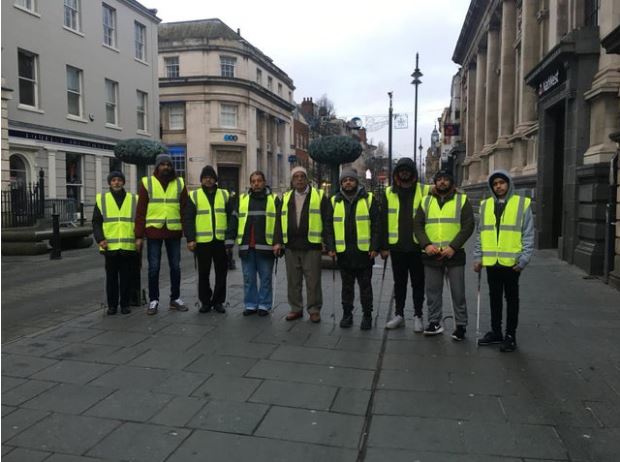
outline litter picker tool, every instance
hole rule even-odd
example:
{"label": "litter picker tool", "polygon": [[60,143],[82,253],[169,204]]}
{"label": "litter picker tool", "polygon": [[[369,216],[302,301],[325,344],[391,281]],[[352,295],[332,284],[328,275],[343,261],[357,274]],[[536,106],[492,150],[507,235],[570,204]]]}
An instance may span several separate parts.
{"label": "litter picker tool", "polygon": [[382,299],[384,288],[385,279],[387,264],[389,256],[388,254],[384,260],[383,266],[381,283],[380,288],[377,306],[377,312],[375,316],[374,326],[376,327],[378,318],[379,318],[381,305],[382,303]]}

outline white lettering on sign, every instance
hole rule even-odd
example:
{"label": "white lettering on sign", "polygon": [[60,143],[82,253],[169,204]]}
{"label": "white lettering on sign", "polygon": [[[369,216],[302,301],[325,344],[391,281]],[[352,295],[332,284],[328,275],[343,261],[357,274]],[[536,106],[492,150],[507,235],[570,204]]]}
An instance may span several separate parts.
{"label": "white lettering on sign", "polygon": [[539,96],[543,94],[558,84],[560,79],[559,78],[559,70],[558,70],[553,74],[552,74],[545,79],[544,81],[539,84],[539,90],[538,92]]}

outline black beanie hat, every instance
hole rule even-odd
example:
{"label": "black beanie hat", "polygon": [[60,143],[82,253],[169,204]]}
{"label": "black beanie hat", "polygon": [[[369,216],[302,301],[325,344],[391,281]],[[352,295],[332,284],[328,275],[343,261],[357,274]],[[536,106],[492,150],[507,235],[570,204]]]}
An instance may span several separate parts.
{"label": "black beanie hat", "polygon": [[439,178],[443,177],[447,178],[452,182],[454,182],[454,178],[452,174],[452,173],[447,170],[440,170],[434,175],[433,180],[433,182],[436,182]]}
{"label": "black beanie hat", "polygon": [[200,180],[205,177],[211,177],[218,181],[218,177],[217,174],[212,166],[208,165],[202,169],[200,176]]}
{"label": "black beanie hat", "polygon": [[124,184],[126,182],[125,175],[120,171],[112,171],[108,174],[107,181],[108,185],[110,185],[112,180],[112,179],[117,177],[122,179]]}

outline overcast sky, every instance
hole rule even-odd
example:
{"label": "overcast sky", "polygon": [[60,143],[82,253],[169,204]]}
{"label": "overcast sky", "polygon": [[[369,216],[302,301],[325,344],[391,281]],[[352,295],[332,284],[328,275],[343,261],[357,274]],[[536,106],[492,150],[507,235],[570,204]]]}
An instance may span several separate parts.
{"label": "overcast sky", "polygon": [[[294,93],[296,102],[300,103],[304,97],[318,98],[325,93],[334,103],[338,117],[384,116],[387,121],[389,102],[387,92],[392,90],[394,113],[409,113],[409,129],[394,130],[393,151],[395,156],[413,156],[413,142],[414,88],[410,76],[415,67],[415,52],[420,54],[419,68],[423,74],[418,100],[418,134],[426,152],[433,126],[444,107],[449,106],[451,78],[459,69],[451,60],[470,0],[405,0],[357,1],[319,0],[303,2],[284,0],[225,1],[167,0],[140,0],[145,6],[157,9],[162,22],[218,18],[234,30],[239,28],[243,37],[266,54],[293,79],[296,89]],[[367,132],[376,145],[380,140],[388,144],[387,128]]]}

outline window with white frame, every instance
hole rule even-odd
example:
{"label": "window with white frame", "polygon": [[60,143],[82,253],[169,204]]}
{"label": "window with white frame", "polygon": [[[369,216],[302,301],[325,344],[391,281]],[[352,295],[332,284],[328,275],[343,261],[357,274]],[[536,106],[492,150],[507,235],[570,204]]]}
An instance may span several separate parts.
{"label": "window with white frame", "polygon": [[260,85],[262,85],[262,70],[258,68],[257,67],[256,74],[256,83]]}
{"label": "window with white frame", "polygon": [[80,31],[80,0],[64,0],[64,26],[75,31]]}
{"label": "window with white frame", "polygon": [[68,65],[66,67],[67,97],[68,114],[78,117],[82,117],[83,113],[83,103],[82,80],[82,70]]}
{"label": "window with white frame", "polygon": [[277,92],[278,96],[282,97],[282,91],[283,87],[281,83],[278,83],[277,86]]}
{"label": "window with white frame", "polygon": [[234,77],[235,72],[236,58],[232,57],[222,56],[220,57],[221,73],[221,77],[230,77],[230,78]]}
{"label": "window with white frame", "polygon": [[227,128],[237,128],[237,109],[238,109],[236,105],[226,104],[221,104],[220,119],[220,126]]}
{"label": "window with white frame", "polygon": [[172,57],[165,57],[164,60],[165,73],[165,77],[170,78],[174,78],[179,77],[180,73],[179,58],[177,55]]}
{"label": "window with white frame", "polygon": [[23,105],[34,107],[38,107],[38,56],[27,51],[22,50],[18,50],[18,69],[19,91],[19,103]]}
{"label": "window with white frame", "polygon": [[168,126],[169,130],[185,130],[185,105],[181,103],[182,104],[172,104],[168,106]]}
{"label": "window with white frame", "polygon": [[135,54],[134,55],[137,60],[146,61],[146,27],[142,24],[136,21],[134,23]]}
{"label": "window with white frame", "polygon": [[106,123],[113,125],[118,125],[118,83],[109,79],[105,79],[105,87],[106,99],[105,103],[106,111]]}
{"label": "window with white frame", "polygon": [[37,7],[36,0],[15,0],[15,5],[30,12],[35,13],[36,13],[37,9]]}
{"label": "window with white frame", "polygon": [[103,43],[108,46],[115,48],[116,46],[116,10],[108,5],[104,3],[102,6],[103,35]]}
{"label": "window with white frame", "polygon": [[148,94],[137,89],[137,129],[141,131],[147,131],[147,122]]}
{"label": "window with white frame", "polygon": [[268,90],[273,91],[273,78],[270,76],[268,76],[267,80],[267,84]]}

